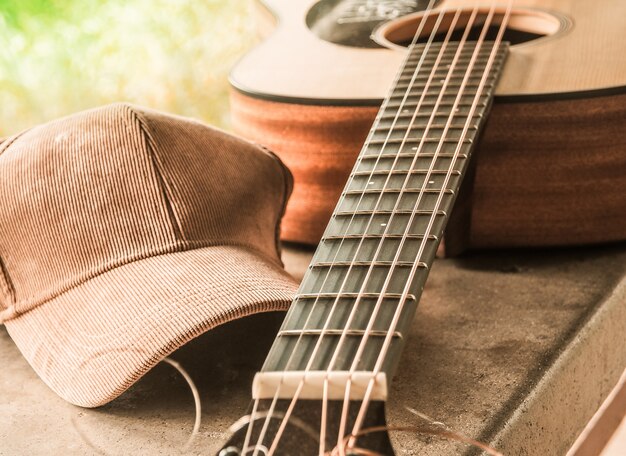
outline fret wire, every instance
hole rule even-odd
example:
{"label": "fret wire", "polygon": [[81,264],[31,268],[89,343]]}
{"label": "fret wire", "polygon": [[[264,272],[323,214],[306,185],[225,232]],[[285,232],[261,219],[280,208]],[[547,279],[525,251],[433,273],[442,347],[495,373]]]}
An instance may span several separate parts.
{"label": "fret wire", "polygon": [[[273,454],[277,444],[281,437],[294,406],[297,399],[297,393],[292,400],[286,413],[280,424],[268,453]],[[443,12],[439,12],[437,20],[428,40],[428,46],[432,43],[435,35],[434,31],[438,29],[444,16]],[[313,362],[316,353],[320,346],[322,336],[320,336],[307,365],[306,370],[308,371]],[[346,412],[345,405],[340,422],[339,434],[340,438],[345,432],[345,421],[344,417]],[[417,38],[421,35],[422,28],[426,21],[421,21],[419,27],[415,34],[411,43],[412,47],[417,42]],[[262,442],[267,428],[269,424],[269,418],[266,418],[265,422],[257,443]],[[325,449],[325,434],[322,434],[320,440],[320,453],[323,453]],[[323,412],[321,427],[325,433],[326,425],[326,416]],[[417,74],[422,64],[420,60],[415,70],[415,74]],[[456,23],[459,13],[457,12],[453,21],[452,28]],[[430,0],[427,10],[429,11],[435,0]],[[278,389],[277,391],[271,404],[275,404],[278,394]],[[326,389],[324,389],[324,399],[323,404],[326,404]],[[383,110],[388,102],[387,97],[383,103]],[[330,317],[326,322],[323,329],[327,329]],[[368,136],[368,141],[374,134],[370,132]],[[397,83],[398,74],[393,84]],[[296,350],[295,346],[290,358]],[[410,59],[410,53],[406,60]],[[297,343],[302,339],[298,338]],[[273,411],[271,409],[269,417]],[[343,334],[339,340],[342,340]],[[424,56],[427,54],[424,51]]]}
{"label": "fret wire", "polygon": [[[406,103],[403,105],[387,105],[387,107],[401,107],[408,108],[417,107],[417,103]],[[453,107],[454,103],[443,102],[438,105],[438,107]],[[436,103],[426,103],[419,106],[428,108],[429,107],[434,107]],[[456,104],[456,107],[471,107],[471,104],[464,103]],[[488,103],[482,103],[479,107],[486,107]]]}
{"label": "fret wire", "polygon": [[[439,144],[440,141],[457,143],[460,139],[451,137],[438,137],[436,136],[424,137],[425,131],[425,127],[417,126],[414,128],[407,128],[404,134],[409,135],[404,142],[414,142],[416,141],[430,143],[435,143]],[[373,127],[374,135],[383,131],[388,131],[390,134],[402,132],[390,127]],[[441,128],[433,127],[432,124],[429,128],[429,132],[433,134],[437,134]],[[389,138],[389,141],[393,141],[397,142],[403,138]],[[471,144],[472,138],[467,138],[468,144]],[[450,129],[454,133],[455,128],[447,128],[448,132]],[[372,141],[381,141],[381,139],[375,139]]]}
{"label": "fret wire", "polygon": [[[368,144],[363,148],[366,149],[372,144],[376,144],[374,143],[378,142],[372,139],[377,129],[373,128],[370,133],[369,137],[368,138]],[[381,152],[381,154],[384,149],[385,146],[391,141],[389,137],[389,135],[382,144]],[[330,364],[331,366],[333,364],[339,349],[340,348],[337,348],[334,355],[333,354],[333,359],[331,359]],[[370,272],[372,271],[372,267],[371,266],[368,270],[368,274],[364,280],[364,286],[367,281],[369,277]],[[346,276],[340,287],[341,290],[344,287],[349,274],[346,274]],[[407,98],[408,93],[409,92],[407,92],[402,99],[402,103],[404,103],[408,97]],[[359,243],[359,247],[357,248],[357,252],[358,254],[358,250],[361,248],[363,240],[362,242],[362,239]],[[360,298],[357,298],[357,300],[355,304],[353,309],[357,307],[355,306],[357,305]],[[423,58],[428,54],[424,53],[421,57],[422,60],[426,60]],[[420,72],[416,69],[415,73],[414,71],[414,76],[415,76]],[[421,262],[418,263],[423,266],[427,266],[425,263]],[[328,318],[325,325],[325,329],[326,328],[329,321],[329,319]],[[386,100],[390,100],[394,97],[390,96]],[[340,345],[343,338],[342,339],[341,337],[338,343]],[[421,101],[426,97],[422,96],[419,101]],[[372,220],[371,217],[368,223],[368,227]],[[438,62],[441,58],[441,54],[438,59]],[[382,193],[380,197],[379,198],[379,202],[382,195]],[[397,118],[394,122],[394,123],[397,122]],[[337,249],[337,254],[339,251],[339,249]],[[442,16],[440,15],[439,20]],[[354,261],[353,259],[353,263],[354,265]],[[438,23],[437,26],[435,27],[438,27]],[[367,231],[367,227],[366,230],[364,231]],[[381,111],[382,113],[382,108]],[[397,156],[396,159],[397,161]],[[378,206],[378,201],[377,204]],[[350,268],[352,267],[351,265]],[[321,336],[320,339],[321,341]]]}
{"label": "fret wire", "polygon": [[[417,133],[422,135],[425,128],[425,126],[421,124],[411,125],[404,123],[397,124],[393,127],[389,125],[379,123],[371,128],[376,132],[380,132],[383,130],[389,130],[394,131],[394,129],[401,131],[408,131],[409,134],[413,135]],[[448,126],[440,124],[430,124],[430,130],[434,132],[446,128],[449,130],[454,130],[465,129],[465,126],[454,124]],[[478,124],[471,124],[468,129],[471,130],[475,130],[478,128]],[[455,114],[453,117],[457,117]],[[415,136],[411,137],[415,139]]]}
{"label": "fret wire", "polygon": [[[442,70],[440,76],[437,71],[435,73],[437,78],[444,78],[450,75],[450,80],[454,81],[458,79],[463,79],[465,72],[458,72],[461,74],[456,75],[453,73],[449,73]],[[418,76],[414,81],[423,81],[428,80],[428,76]],[[401,77],[399,81],[404,86],[404,81],[408,80],[410,81],[411,79],[407,77]],[[480,74],[470,77],[470,80],[480,79]],[[491,76],[488,80],[492,79]]]}
{"label": "fret wire", "polygon": [[[359,432],[363,423],[365,415],[374,383],[370,381],[368,386],[352,430],[352,434],[355,435]],[[490,59],[491,62],[493,58],[493,50],[497,53],[501,51],[501,42],[508,20],[512,7],[512,0],[508,4],[497,36],[492,48],[492,53]],[[382,369],[382,363],[386,358],[386,354],[391,344],[391,339],[386,336],[381,352],[378,356],[374,370],[374,375]],[[484,38],[495,10],[495,4],[491,7],[479,39],[480,46],[482,46],[481,42]],[[390,330],[395,330],[398,320],[402,312],[395,312],[393,319],[393,323]],[[363,341],[360,345],[355,358],[358,358],[365,341]],[[408,291],[410,281],[407,281],[404,292],[405,295]],[[423,250],[423,245],[418,253],[418,258]],[[354,372],[355,364],[349,371]],[[460,144],[457,148],[457,153],[460,149]],[[464,34],[468,32],[469,25]],[[441,195],[438,202],[439,205],[441,199]],[[477,95],[475,102],[479,99]],[[476,108],[472,106],[472,111]],[[371,329],[370,324],[367,329]],[[352,439],[349,443],[353,443]],[[489,70],[491,70],[491,63]],[[508,48],[508,46],[503,47]]]}
{"label": "fret wire", "polygon": [[[394,88],[394,91],[406,91],[406,89],[411,90],[416,89],[421,91],[425,89],[424,85],[408,84],[406,85],[399,85]],[[445,87],[448,89],[457,89],[461,88],[461,84],[450,84]],[[470,84],[464,87],[469,88],[478,88],[481,86],[478,82],[477,84]],[[435,89],[439,88],[443,86],[441,83],[438,83],[433,86],[429,86]],[[493,88],[494,84],[489,84],[484,87],[488,89]]]}
{"label": "fret wire", "polygon": [[[431,138],[424,138],[423,135],[425,128],[424,126],[420,126],[410,129],[408,125],[403,124],[394,128],[402,129],[402,127],[407,127],[404,129],[408,131],[412,138],[416,138],[428,140]],[[377,125],[372,127],[376,134],[393,133],[400,133],[391,127],[386,125]],[[440,132],[447,127],[435,124],[430,130],[434,134]],[[457,125],[451,125],[448,129],[451,133],[458,134],[458,131],[465,128]],[[479,130],[479,124],[473,124],[467,129],[473,132]],[[439,138],[442,139],[449,139],[447,138]]]}
{"label": "fret wire", "polygon": [[[381,113],[385,110],[390,103],[390,99],[386,98],[383,103],[381,107]],[[423,65],[421,61],[415,66],[415,70],[414,74],[418,74]],[[443,18],[443,13],[438,13],[438,18],[436,24],[437,28]],[[370,134],[366,140],[364,147],[364,149],[367,148],[368,142],[373,134],[371,131]],[[415,40],[417,37],[421,32],[420,31],[423,26],[424,22],[423,22],[415,35]],[[400,71],[396,76],[394,83],[396,85],[401,75]],[[433,41],[434,35],[429,38],[428,44],[430,45]],[[406,63],[411,55],[407,55],[403,67],[406,66]],[[310,313],[306,319],[310,318],[311,314]],[[293,353],[292,351],[292,356],[295,351],[295,348]],[[426,55],[424,52],[424,59]],[[404,103],[407,100],[403,100]],[[398,106],[402,106],[402,102],[401,104]]]}
{"label": "fret wire", "polygon": [[[351,234],[332,236],[323,237],[321,240],[322,242],[327,241],[332,241],[344,239],[387,239],[400,239],[404,236],[401,234],[374,234],[371,233],[367,234]],[[414,234],[414,235],[409,234],[405,236],[409,239],[416,239],[421,240],[425,238],[425,237],[429,240],[438,241],[439,237],[433,234],[425,235]]]}
{"label": "fret wire", "polygon": [[[390,99],[386,97],[381,108],[381,112],[387,109],[387,107],[390,103]],[[422,67],[421,60],[415,67],[414,75],[417,75]],[[443,13],[438,13],[438,17],[436,25],[438,27],[443,17]],[[374,132],[370,132],[370,134],[367,139],[364,148],[365,150],[368,146],[369,141]],[[396,81],[395,79],[394,84],[398,82],[399,77],[402,75],[400,71],[396,76]],[[428,44],[432,44],[433,35],[429,39]],[[426,52],[423,53],[422,59],[426,58]],[[409,56],[408,54],[406,60],[403,66],[406,66],[406,61],[408,61]],[[407,102],[405,98],[401,104],[398,106],[402,106],[402,103]],[[420,33],[416,33],[416,38]],[[423,26],[423,22],[420,26],[421,27]],[[310,318],[310,315],[306,318]],[[382,149],[381,152],[382,155]]]}
{"label": "fret wire", "polygon": [[[271,446],[268,453],[272,454],[280,438],[298,397],[294,397],[285,416],[282,420]],[[272,401],[269,416],[265,420],[262,430],[257,443],[262,442],[269,423],[269,418],[272,415],[274,406],[278,397],[278,389]],[[434,31],[437,30],[444,16],[443,12],[439,12],[437,20],[423,53],[423,57],[426,55],[426,51],[433,41],[435,35]],[[325,448],[325,442],[326,417],[323,412],[321,427],[320,452],[324,452]],[[418,37],[420,36],[424,25],[427,21],[423,20],[420,24],[411,42],[411,46],[415,45]],[[252,426],[249,426],[244,443],[244,448],[248,448],[248,442],[250,441]],[[254,416],[259,400],[255,400],[251,421],[254,422],[255,416]],[[434,4],[434,0],[430,0],[427,9],[426,18]],[[310,362],[307,366],[307,370],[314,357],[319,345],[316,343]],[[414,74],[418,73],[422,66],[422,59],[416,66]],[[384,110],[389,103],[389,99],[386,97],[380,111]],[[345,430],[342,418],[340,429],[340,437]],[[406,67],[408,60],[412,56],[408,54],[402,67]],[[458,16],[458,11],[453,21],[452,28],[456,23]],[[295,346],[289,358],[291,360],[296,351]],[[394,84],[397,84],[400,73],[395,78]],[[307,322],[312,314],[312,310],[307,317]],[[369,140],[374,133],[369,134],[367,140]],[[295,345],[301,341],[299,337]],[[364,148],[367,148],[367,142]],[[322,404],[326,404],[325,400]],[[324,397],[327,397],[325,392]],[[328,278],[327,276],[324,281]]]}
{"label": "fret wire", "polygon": [[[321,268],[326,267],[339,267],[362,266],[378,266],[385,267],[392,266],[393,263],[389,261],[329,261],[327,262],[314,262],[309,265],[309,269]],[[403,267],[411,267],[416,264],[419,268],[427,269],[430,267],[424,262],[405,262],[398,262],[396,266]]]}
{"label": "fret wire", "polygon": [[[435,79],[439,80],[444,79],[448,77],[452,81],[463,80],[467,71],[463,70],[459,70],[452,73],[442,70],[435,72]],[[429,76],[424,76],[420,75],[414,79],[408,76],[401,76],[399,79],[398,85],[405,85],[411,82],[419,83],[424,81],[428,81]],[[470,76],[470,81],[480,79],[480,75],[484,73],[482,69],[474,67],[471,71],[474,75]],[[488,81],[492,78],[490,77]]]}
{"label": "fret wire", "polygon": [[[355,298],[359,296],[359,293],[349,293],[345,292],[343,293],[326,293],[304,294],[296,294],[293,300],[304,299],[313,299],[317,297],[326,298]],[[396,293],[387,293],[383,294],[379,293],[362,293],[361,296],[368,298],[378,298],[382,295],[383,298],[392,299],[398,299],[403,295]],[[417,299],[414,294],[409,294],[406,299],[414,301]]]}
{"label": "fret wire", "polygon": [[[334,353],[329,365],[328,369],[330,370],[334,367],[334,362],[337,358],[340,348],[343,339],[340,339]],[[356,368],[357,361],[360,357],[359,353],[361,353],[365,343],[361,343],[358,351],[355,357],[354,365],[351,369],[351,371]],[[370,318],[370,322],[367,329],[371,329],[369,326],[371,325],[373,320],[376,316],[379,308],[380,299],[379,299],[376,306],[374,313]],[[438,103],[445,95],[446,86],[447,80],[442,87],[439,95],[437,99]],[[439,143],[438,149],[440,149],[447,138],[445,136],[447,132],[447,128],[443,133],[441,139]],[[386,289],[391,279],[391,273],[387,275],[387,276],[383,285],[383,289]],[[458,138],[458,143],[466,143],[465,136],[466,132],[464,131],[460,138]],[[390,222],[394,216],[393,211],[397,210],[400,199],[400,197],[398,197],[396,204],[392,213],[390,217]],[[455,106],[463,97],[463,92],[460,92],[457,96],[455,102]],[[363,288],[367,283],[369,277],[371,269],[363,280]],[[378,257],[382,244],[379,245],[374,256],[374,260]],[[477,97],[479,99],[485,95],[481,92],[478,92],[474,98],[474,102]],[[399,265],[398,258],[400,251],[399,249],[393,261]],[[350,316],[346,325],[349,325],[351,320],[354,316],[354,312],[351,312]],[[406,134],[404,138],[403,143],[409,139],[410,129]],[[420,259],[423,251],[423,247],[420,247],[420,251],[418,253],[417,258]],[[431,218],[427,232],[429,232],[434,220],[435,219]],[[426,128],[426,132],[431,128],[431,124],[433,116],[431,116],[431,120]],[[414,163],[417,159],[419,154],[419,149],[413,158]],[[417,207],[422,196],[423,192],[418,196],[418,200],[416,204],[416,208]],[[451,116],[449,118],[448,123],[450,123],[455,113],[451,112]],[[438,201],[441,201],[441,198],[444,193],[443,190],[440,194]],[[420,141],[420,150],[423,146],[425,141]],[[434,166],[435,159],[433,158],[430,169]],[[425,190],[425,186],[426,180],[425,180],[421,190]],[[408,175],[406,179],[404,184],[405,186],[408,180]],[[407,229],[411,224],[411,220],[407,225]],[[404,242],[404,238],[400,245],[402,246]],[[453,65],[456,61],[456,56],[454,61],[453,59]],[[413,213],[410,220],[414,217]],[[389,227],[389,221],[386,226]],[[428,137],[423,139],[428,140]],[[471,138],[469,143],[472,143]],[[393,266],[391,270],[395,269]],[[393,96],[389,97],[393,99]],[[451,163],[451,168],[453,165]],[[377,201],[377,206],[379,203]],[[393,168],[395,166],[395,162]],[[422,242],[422,246],[424,245]],[[447,182],[447,175],[446,180]]]}
{"label": "fret wire", "polygon": [[[452,72],[442,70],[434,72],[434,79],[440,81],[447,78],[452,82],[456,82],[458,80],[464,80],[467,73],[465,69]],[[410,78],[407,76],[401,76],[399,79],[398,85],[406,85],[406,83],[412,81],[415,83],[420,83],[424,81],[428,81],[429,76],[423,75],[419,75],[414,79]],[[469,81],[472,82],[477,80],[482,81],[481,74],[485,73],[475,67],[470,72]],[[489,75],[486,80],[488,82],[494,79],[494,76]]]}
{"label": "fret wire", "polygon": [[[464,129],[465,125],[452,124],[447,128],[452,129]],[[434,123],[430,126],[434,129],[441,129],[447,126],[443,124]],[[378,128],[388,129],[392,127],[384,125],[381,127],[380,122],[372,127],[374,129],[380,129]],[[396,126],[405,128],[410,129],[414,125],[405,124],[401,124]],[[477,124],[472,124],[469,126],[469,130],[475,130],[480,126]],[[421,125],[416,125],[412,130],[420,129],[420,130],[425,128]]]}
{"label": "fret wire", "polygon": [[[397,91],[393,90],[389,96],[390,100],[395,100],[403,97],[407,94],[411,91],[404,90],[397,94],[395,92]],[[438,97],[438,94],[431,94],[426,91],[422,91],[420,96],[432,99]],[[446,97],[451,98],[455,97],[454,93],[450,94],[443,93],[443,96]],[[464,97],[471,98],[471,95],[467,94],[462,96]],[[480,96],[486,98],[488,97],[484,95]],[[468,105],[469,107],[469,102]]]}
{"label": "fret wire", "polygon": [[[438,138],[426,138],[425,141],[427,141],[432,140],[434,141]],[[414,157],[415,154],[407,154],[411,157]],[[471,140],[467,142],[471,144],[472,141]],[[396,154],[391,155],[397,157],[397,154]],[[460,174],[460,172],[456,172],[458,173],[453,173],[456,174]],[[457,141],[453,141],[454,143],[458,142],[458,139]],[[363,174],[367,174],[365,171]],[[431,156],[433,156],[432,153]]]}
{"label": "fret wire", "polygon": [[[405,140],[403,146],[407,145],[413,147],[422,143],[426,146],[438,145],[442,141],[444,145],[449,144],[455,145],[460,142],[467,145],[473,144],[473,138],[461,138],[459,129],[448,129],[445,136],[442,135],[442,129],[436,128],[430,128],[428,132],[429,136],[424,136],[424,128],[420,128],[408,130],[409,137]],[[399,131],[387,127],[380,129],[373,127],[375,134],[372,144],[373,146],[380,145],[380,141],[384,140],[379,135],[389,134],[390,138],[388,142],[392,145],[397,144],[402,144],[402,139],[399,135]],[[439,141],[435,135],[439,135]]]}
{"label": "fret wire", "polygon": [[[362,172],[361,175],[365,175],[372,174],[374,173]],[[404,174],[408,174],[405,172],[399,171],[394,171]],[[361,235],[355,237],[361,238],[362,237],[367,237],[365,236],[359,236]],[[413,156],[413,154],[408,154],[409,156]],[[396,154],[389,154],[392,155],[398,155]],[[461,174],[459,173],[452,173],[455,174]],[[394,172],[390,173],[393,174],[393,173]],[[429,238],[432,239],[432,237]],[[409,173],[412,174],[414,173]],[[344,238],[343,236],[342,239]],[[434,125],[433,126],[434,128]]]}
{"label": "fret wire", "polygon": [[[339,350],[339,348],[337,348],[335,352],[335,354],[337,354]],[[329,369],[332,368],[332,360],[331,362],[331,367],[330,365]],[[364,284],[367,280],[366,278],[364,281]],[[416,156],[415,158],[417,158]]]}
{"label": "fret wire", "polygon": [[[387,159],[387,158],[391,159],[397,156],[400,158],[410,158],[414,157],[414,153],[407,152],[405,153],[393,153],[381,154],[379,158]],[[436,157],[443,158],[451,158],[454,156],[451,154],[440,154]],[[368,154],[361,157],[363,159],[368,160],[373,158],[376,156],[373,154]],[[421,154],[421,158],[432,158],[436,155],[431,153],[429,154]],[[468,158],[468,154],[464,154],[460,158],[464,159]]]}
{"label": "fret wire", "polygon": [[[412,117],[412,115],[406,114],[401,114],[397,117],[400,119],[407,119]],[[431,116],[425,113],[416,113],[416,118],[430,117]],[[383,115],[377,120],[381,121],[385,121],[390,120],[390,118],[392,117]],[[435,118],[440,117],[449,117],[449,114],[437,113],[436,115],[435,113]],[[482,119],[482,115],[483,114],[479,113],[472,116],[474,117],[475,116],[479,118],[477,119]],[[454,114],[458,115],[458,112]]]}
{"label": "fret wire", "polygon": [[[458,59],[458,63],[462,64],[459,66],[463,69],[464,65],[469,64],[470,59],[465,58],[461,58],[462,59]],[[478,59],[476,63],[481,64],[487,64],[488,60],[489,59],[482,58]],[[423,63],[429,64],[433,63],[434,65],[435,60],[427,60]],[[411,60],[409,60],[409,63],[411,63]]]}
{"label": "fret wire", "polygon": [[393,212],[399,215],[406,215],[414,213],[418,215],[423,215],[448,216],[447,211],[443,210],[436,211],[438,212],[433,214],[433,211],[425,210],[402,210],[398,209],[393,211],[389,210],[367,210],[339,211],[335,212],[332,216],[333,218],[345,216],[347,217],[353,214],[357,216],[362,215],[388,215]]}
{"label": "fret wire", "polygon": [[[368,176],[375,175],[389,175],[387,174],[396,175],[406,174],[417,175],[423,175],[427,173],[427,170],[421,169],[417,169],[415,170],[406,171],[404,170],[391,170],[389,171],[381,170],[370,172],[365,171],[361,172],[357,171],[351,174],[352,177],[358,177],[368,175]],[[442,174],[444,175],[448,172],[445,170],[433,170],[432,174]],[[461,174],[461,172],[457,170],[453,170],[452,174],[457,176]]]}
{"label": "fret wire", "polygon": [[367,189],[361,190],[351,190],[342,192],[342,195],[349,195],[372,194],[383,194],[408,193],[408,194],[415,193],[422,193],[426,194],[431,193],[438,194],[442,192],[448,195],[454,195],[457,193],[452,189],[448,188],[442,189],[435,189],[429,188],[423,189],[419,188],[403,188],[399,189],[393,188],[386,188],[381,190],[371,190]]}
{"label": "fret wire", "polygon": [[[461,138],[444,138],[428,137],[426,138],[407,138],[404,142],[399,139],[391,139],[386,143],[392,143],[392,144],[400,142],[403,143],[409,142],[413,142],[417,141],[421,143],[436,143],[443,142],[454,143],[461,142],[464,144],[473,144],[473,139],[469,138],[461,140]],[[370,141],[370,144],[383,144],[380,142],[384,140],[375,140]]]}

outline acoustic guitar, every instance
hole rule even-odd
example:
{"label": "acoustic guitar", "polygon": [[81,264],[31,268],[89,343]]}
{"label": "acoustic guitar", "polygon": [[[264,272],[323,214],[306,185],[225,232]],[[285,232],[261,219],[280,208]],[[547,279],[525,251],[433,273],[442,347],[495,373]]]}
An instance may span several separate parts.
{"label": "acoustic guitar", "polygon": [[[326,0],[316,3],[287,0],[269,5],[280,18],[278,30],[233,70],[233,108],[239,131],[276,149],[293,169],[300,194],[295,194],[286,225],[286,238],[310,242],[322,238],[261,371],[254,378],[250,410],[218,455],[394,455],[383,413],[389,382],[396,370],[405,337],[446,227],[470,225],[470,233],[447,238],[453,249],[475,246],[568,244],[605,241],[626,238],[626,134],[623,130],[626,110],[623,26],[626,4],[618,0],[595,4],[581,0],[522,1],[476,5],[470,1],[388,2]],[[373,120],[360,150],[349,165],[352,141]],[[479,152],[473,193],[468,191],[473,170],[471,156]],[[316,227],[328,214],[329,222],[322,234]],[[339,184],[338,202],[331,200]],[[313,185],[311,175],[323,179]]]}
{"label": "acoustic guitar", "polygon": [[[475,178],[458,224],[453,220],[448,229],[462,247],[551,246],[589,244],[626,239],[626,134],[623,129],[626,119],[626,3],[619,0],[595,2],[572,0],[515,0],[505,39],[511,43],[509,55],[494,93],[492,115],[488,118],[477,148]],[[237,132],[276,151],[295,174],[295,187],[283,223],[282,235],[285,240],[313,244],[318,243],[382,102],[392,86],[398,68],[406,54],[406,46],[429,1],[308,0],[270,0],[259,18],[266,40],[241,60],[231,73],[233,126]],[[437,1],[438,8],[471,8],[474,2],[467,0]]]}

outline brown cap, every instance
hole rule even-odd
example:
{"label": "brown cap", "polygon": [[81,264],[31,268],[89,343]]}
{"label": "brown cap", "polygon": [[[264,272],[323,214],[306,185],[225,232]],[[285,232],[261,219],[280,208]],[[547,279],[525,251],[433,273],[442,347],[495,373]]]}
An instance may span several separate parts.
{"label": "brown cap", "polygon": [[252,313],[286,308],[296,290],[296,282],[283,271],[278,254],[278,227],[291,187],[291,175],[275,156],[257,146],[195,121],[116,103],[51,122],[7,139],[0,145],[0,319],[32,367],[51,388],[67,401],[86,407],[99,406],[117,397],[156,363],[189,340],[222,323]]}

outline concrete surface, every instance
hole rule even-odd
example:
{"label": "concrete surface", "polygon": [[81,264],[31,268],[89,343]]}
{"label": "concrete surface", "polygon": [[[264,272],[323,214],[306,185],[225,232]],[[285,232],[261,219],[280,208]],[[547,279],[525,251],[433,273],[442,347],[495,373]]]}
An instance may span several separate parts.
{"label": "concrete surface", "polygon": [[607,456],[626,453],[626,422],[625,418],[626,412],[626,369],[624,369],[619,381],[578,437],[566,456],[583,456],[596,455]]}
{"label": "concrete surface", "polygon": [[[469,436],[493,444],[507,455],[563,455],[618,379],[626,363],[626,244],[596,248],[526,252],[518,251],[474,254],[461,259],[436,261],[405,350],[401,368],[393,382],[388,411],[388,424],[414,424],[416,419],[405,407],[412,407]],[[80,409],[63,402],[38,379],[11,341],[4,329],[0,328],[0,455],[98,454],[178,454],[188,437],[194,421],[193,397],[181,376],[168,365],[160,364],[119,399],[97,410]],[[262,363],[282,315],[268,314],[237,321],[205,334],[173,355],[188,371],[199,388],[203,407],[201,431],[188,454],[213,454],[228,435],[228,426],[243,414],[248,404],[252,377]],[[464,445],[407,434],[393,436],[397,454],[418,455],[476,454]],[[285,256],[288,269],[298,272],[306,263],[307,253],[291,251]]]}

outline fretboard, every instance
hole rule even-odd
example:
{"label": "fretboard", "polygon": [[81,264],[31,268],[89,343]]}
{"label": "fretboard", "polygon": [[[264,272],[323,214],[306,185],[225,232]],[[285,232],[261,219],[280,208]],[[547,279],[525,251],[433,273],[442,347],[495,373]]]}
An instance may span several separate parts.
{"label": "fretboard", "polygon": [[379,370],[390,376],[395,369],[403,343],[456,198],[473,149],[491,104],[493,92],[509,45],[502,43],[494,51],[494,42],[485,42],[475,54],[476,42],[468,42],[459,50],[459,43],[448,43],[442,52],[442,44],[418,45],[412,48],[390,94],[384,102],[351,174],[322,239],[263,368],[263,372],[280,371],[373,371],[378,362],[385,338],[390,337],[391,343]]}

